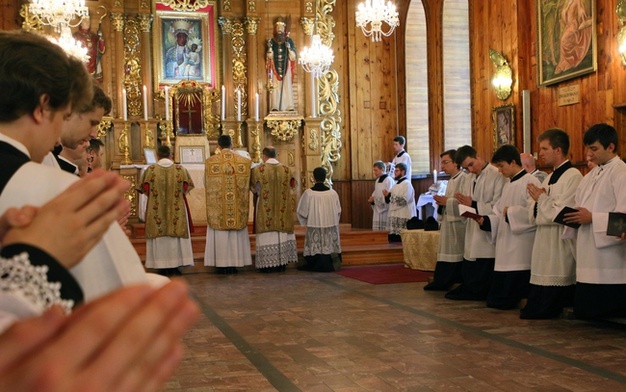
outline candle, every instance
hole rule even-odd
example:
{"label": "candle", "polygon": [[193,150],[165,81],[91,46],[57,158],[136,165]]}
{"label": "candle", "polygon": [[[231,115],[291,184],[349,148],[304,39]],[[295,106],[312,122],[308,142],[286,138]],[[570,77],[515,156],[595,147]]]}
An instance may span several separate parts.
{"label": "candle", "polygon": [[221,119],[224,120],[226,119],[226,92],[225,87],[226,86],[222,85],[221,90],[221,101],[222,105],[221,112]]}
{"label": "candle", "polygon": [[255,118],[257,122],[258,122],[260,118],[259,113],[259,95],[257,92],[255,95]]}
{"label": "candle", "polygon": [[148,105],[147,92],[147,88],[144,84],[143,87],[143,107],[144,117],[144,121],[148,121]]}
{"label": "candle", "polygon": [[166,85],[164,89],[165,101],[165,109],[166,121],[170,121],[169,99],[169,87],[167,86]]}
{"label": "candle", "polygon": [[123,114],[123,120],[126,121],[128,120],[127,113],[127,96],[126,91],[124,88],[122,91],[122,96]]}
{"label": "candle", "polygon": [[237,90],[237,106],[238,110],[237,119],[240,123],[242,120],[242,116],[241,97],[241,91],[239,90]]}
{"label": "candle", "polygon": [[316,79],[313,73],[311,73],[311,90],[312,94],[311,99],[311,109],[312,111],[311,116],[314,118],[318,117],[317,116],[316,103]]}
{"label": "candle", "polygon": [[433,170],[433,176],[434,182],[436,185],[437,181],[437,170]]}

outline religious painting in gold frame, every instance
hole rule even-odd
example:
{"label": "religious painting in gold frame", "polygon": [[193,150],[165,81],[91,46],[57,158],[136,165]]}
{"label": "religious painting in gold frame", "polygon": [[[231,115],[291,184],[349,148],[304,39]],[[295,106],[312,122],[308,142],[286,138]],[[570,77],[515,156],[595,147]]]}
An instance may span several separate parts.
{"label": "religious painting in gold frame", "polygon": [[597,71],[596,0],[536,0],[537,14],[538,60],[538,81],[540,86],[551,85]]}
{"label": "religious painting in gold frame", "polygon": [[492,108],[492,115],[494,150],[505,144],[515,145],[515,104],[508,104]]}
{"label": "religious painting in gold frame", "polygon": [[156,2],[155,13],[153,46],[154,52],[154,73],[157,86],[164,85],[173,85],[182,80],[192,80],[207,84],[212,87],[216,86],[217,66],[216,60],[215,19],[215,4],[210,4],[193,12],[178,12],[163,4]]}

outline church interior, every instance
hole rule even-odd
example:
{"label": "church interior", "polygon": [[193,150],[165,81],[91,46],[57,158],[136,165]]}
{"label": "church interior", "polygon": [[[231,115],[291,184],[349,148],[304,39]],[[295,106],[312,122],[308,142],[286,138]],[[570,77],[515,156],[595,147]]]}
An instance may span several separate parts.
{"label": "church interior", "polygon": [[[495,149],[505,142],[538,157],[538,137],[546,128],[563,128],[572,140],[568,159],[584,174],[588,172],[583,134],[593,123],[609,123],[618,131],[620,155],[626,150],[626,48],[626,3],[622,0],[394,0],[399,22],[395,30],[367,36],[358,16],[359,4],[368,0],[87,0],[88,16],[71,28],[70,36],[88,43],[88,68],[114,103],[100,125],[98,135],[105,147],[105,168],[118,172],[133,185],[125,197],[131,202],[131,240],[140,255],[145,257],[145,241],[142,236],[145,201],[135,190],[142,171],[152,161],[158,145],[172,146],[174,161],[187,167],[196,185],[188,199],[194,224],[207,226],[203,160],[215,153],[218,135],[231,135],[234,149],[245,151],[258,163],[264,146],[276,146],[279,161],[289,167],[298,181],[294,199],[314,184],[312,172],[318,165],[327,169],[328,181],[340,197],[344,266],[404,263],[402,245],[388,244],[385,237],[371,232],[372,216],[369,198],[373,188],[372,164],[377,161],[390,162],[394,155],[393,138],[404,135],[413,161],[412,183],[416,196],[428,191],[434,181],[448,178],[440,170],[440,152],[469,143],[488,161]],[[488,309],[481,303],[448,301],[440,293],[423,291],[424,282],[373,285],[334,274],[305,273],[289,267],[284,274],[258,274],[252,268],[233,276],[216,275],[201,263],[204,241],[202,229],[192,241],[198,261],[182,273],[203,313],[197,325],[185,336],[186,357],[166,386],[165,391],[452,391],[588,391],[626,388],[624,326],[619,320],[588,322],[568,317],[552,320],[519,320],[519,312]],[[588,31],[583,53],[568,64],[554,60],[556,25],[562,25],[564,3],[580,3],[591,12],[578,31]],[[33,12],[30,0],[0,0],[0,30],[24,29],[59,35]],[[280,25],[298,57],[267,55]],[[307,49],[327,50],[307,57]],[[537,160],[540,170],[552,171]]]}

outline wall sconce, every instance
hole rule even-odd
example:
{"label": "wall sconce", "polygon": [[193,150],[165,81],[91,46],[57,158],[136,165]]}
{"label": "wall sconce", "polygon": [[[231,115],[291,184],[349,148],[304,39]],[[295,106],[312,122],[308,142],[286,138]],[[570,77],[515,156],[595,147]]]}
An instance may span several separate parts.
{"label": "wall sconce", "polygon": [[505,100],[511,95],[513,81],[512,76],[512,70],[504,56],[499,52],[493,49],[490,49],[489,54],[491,60],[496,68],[492,80],[492,84],[496,91],[496,96],[501,100]]}
{"label": "wall sconce", "polygon": [[620,0],[617,5],[615,11],[618,17],[620,28],[617,36],[618,52],[620,53],[622,64],[626,66],[626,4],[624,0]]}

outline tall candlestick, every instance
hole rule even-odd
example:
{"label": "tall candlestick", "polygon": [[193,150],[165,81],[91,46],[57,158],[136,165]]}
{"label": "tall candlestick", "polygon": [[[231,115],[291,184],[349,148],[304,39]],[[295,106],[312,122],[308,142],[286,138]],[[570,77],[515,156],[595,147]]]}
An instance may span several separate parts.
{"label": "tall candlestick", "polygon": [[169,87],[167,86],[166,85],[164,89],[165,101],[165,109],[166,121],[170,121],[170,113],[169,106],[170,108],[169,101]]}
{"label": "tall candlestick", "polygon": [[147,88],[144,84],[143,86],[143,105],[144,121],[148,121],[148,105],[147,92]]}
{"label": "tall candlestick", "polygon": [[257,92],[255,95],[255,120],[258,122],[260,118],[259,113],[259,95]]}
{"label": "tall candlestick", "polygon": [[221,119],[224,120],[226,119],[226,90],[224,85],[222,85],[221,90],[221,101],[222,105],[221,110]]}
{"label": "tall candlestick", "polygon": [[239,90],[237,90],[237,106],[238,110],[237,119],[240,123],[242,120],[242,113],[241,97],[241,91]]}
{"label": "tall candlestick", "polygon": [[437,170],[433,170],[433,176],[434,182],[436,185],[437,181]]}
{"label": "tall candlestick", "polygon": [[126,121],[128,120],[127,111],[127,96],[126,91],[124,88],[122,91],[122,96],[123,114],[123,120]]}

